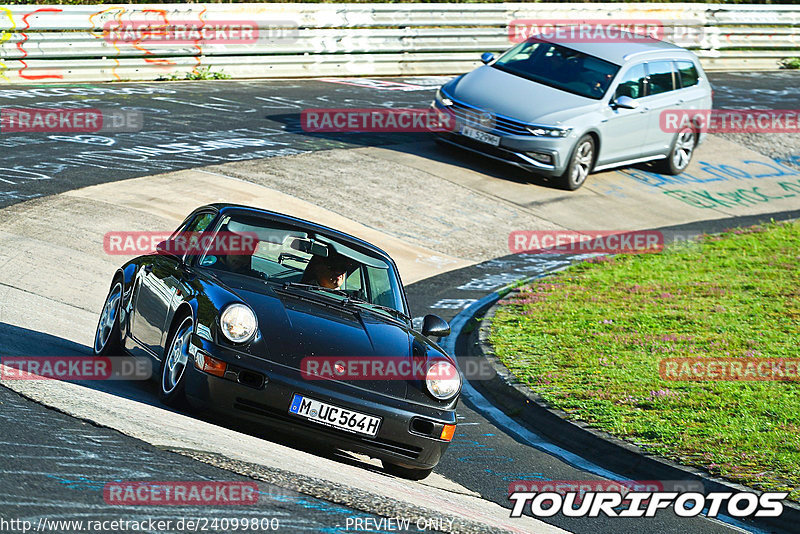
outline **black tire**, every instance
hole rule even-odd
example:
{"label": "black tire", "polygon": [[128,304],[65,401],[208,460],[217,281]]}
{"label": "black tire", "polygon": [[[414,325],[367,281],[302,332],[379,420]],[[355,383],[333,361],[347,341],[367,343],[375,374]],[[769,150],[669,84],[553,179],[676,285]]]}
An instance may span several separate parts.
{"label": "black tire", "polygon": [[184,391],[187,370],[190,360],[188,353],[189,339],[193,330],[193,318],[189,315],[184,315],[174,320],[165,348],[159,375],[159,399],[166,405],[176,407],[184,407],[186,403]]}
{"label": "black tire", "polygon": [[97,356],[117,356],[122,355],[124,350],[122,346],[120,330],[120,315],[123,292],[121,280],[116,279],[113,284],[108,294],[98,322],[93,349],[93,354]]}
{"label": "black tire", "polygon": [[433,469],[434,468],[421,469],[407,468],[382,460],[383,467],[386,472],[397,477],[417,481],[422,480],[429,476]]}
{"label": "black tire", "polygon": [[559,188],[572,191],[576,190],[582,186],[591,171],[594,164],[595,154],[595,142],[592,136],[587,134],[579,139],[572,151],[569,162],[565,171],[562,175],[556,178],[555,183]]}
{"label": "black tire", "polygon": [[655,163],[656,171],[662,174],[675,175],[682,173],[688,166],[691,160],[697,141],[697,136],[695,132],[692,128],[687,126],[681,129],[676,135],[671,146],[669,154],[666,159],[660,160]]}

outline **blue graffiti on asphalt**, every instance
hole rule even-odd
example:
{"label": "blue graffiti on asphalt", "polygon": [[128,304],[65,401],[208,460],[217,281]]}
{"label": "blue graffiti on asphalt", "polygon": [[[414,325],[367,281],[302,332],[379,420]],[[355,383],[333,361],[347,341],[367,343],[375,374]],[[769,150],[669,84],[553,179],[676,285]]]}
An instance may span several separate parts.
{"label": "blue graffiti on asphalt", "polygon": [[55,479],[61,484],[64,485],[70,489],[88,489],[94,491],[102,491],[105,484],[105,482],[92,480],[82,476],[80,476],[75,480],[63,478],[53,475],[47,475],[47,477]]}
{"label": "blue graffiti on asphalt", "polygon": [[768,162],[753,160],[745,160],[741,162],[745,167],[727,164],[714,164],[704,161],[698,161],[700,172],[696,174],[685,172],[673,176],[659,174],[639,169],[628,169],[622,174],[644,185],[656,188],[660,188],[665,186],[695,184],[723,181],[738,180],[748,180],[794,176],[800,176],[800,172],[778,161]]}
{"label": "blue graffiti on asphalt", "polygon": [[791,155],[785,158],[777,158],[775,161],[782,164],[793,165],[800,167],[800,155]]}
{"label": "blue graffiti on asphalt", "polygon": [[[469,455],[455,457],[457,461],[462,463],[483,465],[482,471],[487,474],[505,482],[524,480],[548,480],[543,473],[535,472],[523,472],[499,470],[485,466],[490,465],[496,466],[502,464],[514,464],[515,459],[508,456],[488,454],[472,454]],[[450,445],[450,450],[460,451],[462,453],[477,452],[481,453],[488,452],[494,452],[495,448],[479,442],[476,440],[456,437]],[[483,434],[483,437],[495,437],[494,433]],[[507,491],[507,486],[502,486],[502,491]]]}
{"label": "blue graffiti on asphalt", "polygon": [[[307,509],[313,510],[327,514],[347,515],[354,518],[366,518],[375,516],[339,505],[311,497],[296,495],[277,494],[266,491],[258,491],[259,495],[278,502],[297,505]],[[64,478],[54,475],[47,475],[48,477],[56,480],[67,488],[75,490],[88,490],[98,492],[102,492],[107,482],[94,480],[81,476],[74,479]],[[345,529],[337,525],[336,527],[329,527],[323,528],[317,531],[331,534],[345,531]],[[374,530],[373,532],[379,533],[386,532]],[[111,482],[122,482],[122,480],[115,480]]]}
{"label": "blue graffiti on asphalt", "polygon": [[782,191],[772,191],[773,195],[762,191],[763,187],[749,187],[723,192],[704,190],[686,190],[678,189],[663,191],[663,193],[698,208],[716,208],[721,207],[725,208],[747,206],[798,196],[800,192],[800,179],[796,182],[782,181],[776,182]]}

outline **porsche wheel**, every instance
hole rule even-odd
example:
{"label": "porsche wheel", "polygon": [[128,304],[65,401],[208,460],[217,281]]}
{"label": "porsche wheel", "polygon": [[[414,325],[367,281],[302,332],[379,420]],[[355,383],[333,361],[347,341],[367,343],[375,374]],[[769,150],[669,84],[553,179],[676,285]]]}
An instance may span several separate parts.
{"label": "porsche wheel", "polygon": [[122,354],[122,347],[120,334],[120,314],[122,299],[122,283],[118,282],[114,284],[107,297],[99,319],[93,349],[93,353],[97,356],[112,356]]}
{"label": "porsche wheel", "polygon": [[189,360],[188,347],[193,328],[193,317],[187,316],[178,322],[167,342],[164,356],[162,360],[159,397],[162,402],[170,406],[182,405],[184,399],[184,392],[186,368]]}

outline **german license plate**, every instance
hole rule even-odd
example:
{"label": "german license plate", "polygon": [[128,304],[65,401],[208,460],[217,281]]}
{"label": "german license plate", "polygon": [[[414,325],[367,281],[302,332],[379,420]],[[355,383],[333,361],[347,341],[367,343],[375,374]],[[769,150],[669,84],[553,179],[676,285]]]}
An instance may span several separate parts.
{"label": "german license plate", "polygon": [[499,146],[500,142],[500,137],[495,135],[490,134],[467,126],[463,126],[460,131],[461,134],[476,140],[495,146]]}
{"label": "german license plate", "polygon": [[289,408],[289,412],[320,424],[354,433],[372,437],[376,435],[381,422],[381,418],[335,406],[297,394],[295,394]]}

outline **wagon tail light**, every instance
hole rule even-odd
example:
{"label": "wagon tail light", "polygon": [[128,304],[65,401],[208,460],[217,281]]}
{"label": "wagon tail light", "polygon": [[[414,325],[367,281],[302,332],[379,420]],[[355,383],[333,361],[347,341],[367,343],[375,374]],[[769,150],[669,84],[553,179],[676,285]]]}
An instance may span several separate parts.
{"label": "wagon tail light", "polygon": [[202,371],[215,376],[222,377],[224,376],[227,366],[225,362],[216,359],[198,350],[195,357],[195,366]]}

